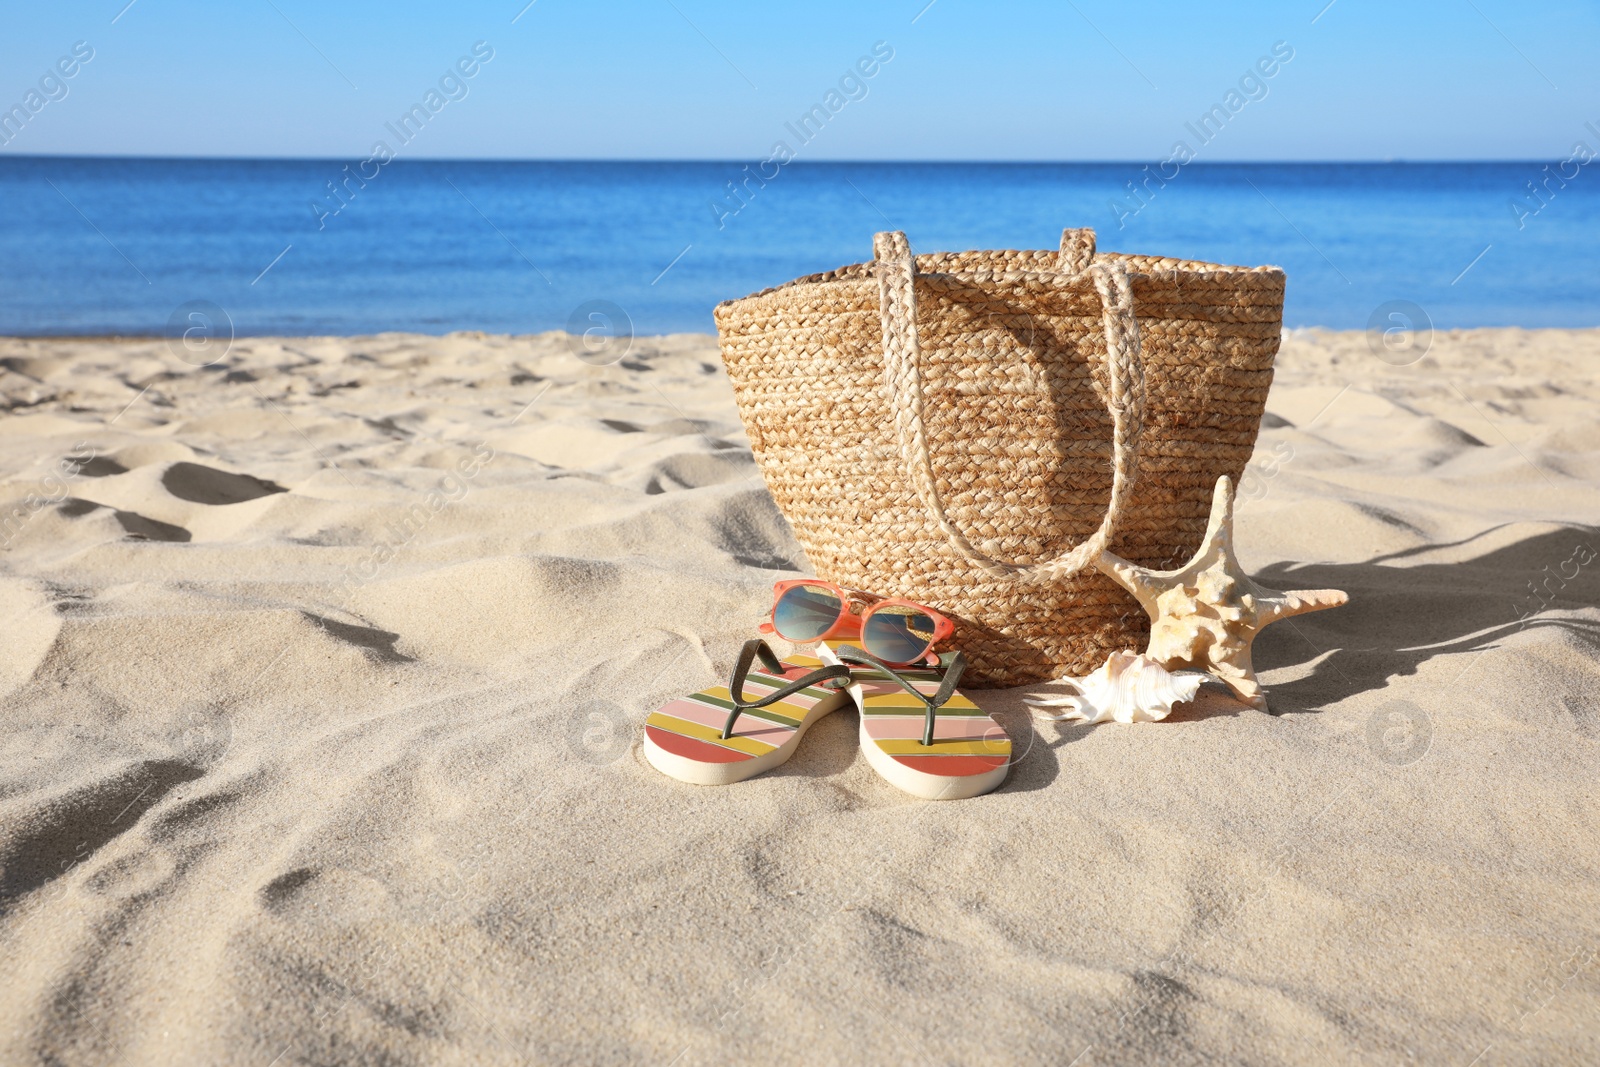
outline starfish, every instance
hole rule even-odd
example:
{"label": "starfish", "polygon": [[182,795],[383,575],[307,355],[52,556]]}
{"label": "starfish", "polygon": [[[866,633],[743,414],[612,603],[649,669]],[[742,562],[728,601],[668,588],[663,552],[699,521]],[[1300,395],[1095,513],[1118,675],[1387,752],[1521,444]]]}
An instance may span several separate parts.
{"label": "starfish", "polygon": [[1185,669],[1208,671],[1231,689],[1242,701],[1259,710],[1268,711],[1265,694],[1253,671],[1250,648],[1256,636],[1266,625],[1299,614],[1340,606],[1349,601],[1346,592],[1328,589],[1279,592],[1260,587],[1245,574],[1234,554],[1232,540],[1233,483],[1226,475],[1216,482],[1208,526],[1199,550],[1186,564],[1176,570],[1160,571],[1138,566],[1106,550],[1095,560],[1098,568],[1134,595],[1151,619],[1151,635],[1146,654],[1170,671]]}

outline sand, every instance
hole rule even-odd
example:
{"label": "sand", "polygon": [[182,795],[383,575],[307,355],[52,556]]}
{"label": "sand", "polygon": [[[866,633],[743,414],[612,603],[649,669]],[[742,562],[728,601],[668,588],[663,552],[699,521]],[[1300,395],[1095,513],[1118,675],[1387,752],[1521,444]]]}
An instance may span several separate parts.
{"label": "sand", "polygon": [[1287,338],[1256,459],[1241,488],[1236,541],[1242,562],[1267,586],[1345,588],[1352,605],[1271,628],[1255,647],[1276,715],[1249,711],[1213,693],[1160,724],[1071,726],[1030,718],[1017,690],[978,694],[1016,739],[1020,761],[998,794],[948,805],[918,802],[879,779],[856,750],[854,711],[826,719],[780,771],[726,790],[667,780],[641,758],[640,722],[655,705],[719,679],[765,609],[771,582],[806,565],[758,478],[710,337],[641,338],[620,364],[589,366],[558,335],[245,339],[209,368],[184,364],[160,341],[0,340],[0,998],[0,1061],[7,1064],[656,1063],[1592,1063],[1600,1061],[1600,424],[1600,331],[1485,330],[1438,335],[1420,363],[1391,367],[1358,335],[1303,330]]}

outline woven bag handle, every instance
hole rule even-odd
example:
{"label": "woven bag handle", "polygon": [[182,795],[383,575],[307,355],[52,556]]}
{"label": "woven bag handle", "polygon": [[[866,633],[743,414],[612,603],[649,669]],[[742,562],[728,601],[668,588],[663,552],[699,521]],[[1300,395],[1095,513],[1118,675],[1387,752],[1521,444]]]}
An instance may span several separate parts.
{"label": "woven bag handle", "polygon": [[1094,261],[1093,231],[1068,229],[1063,234],[1059,265],[1066,283],[1088,275],[1101,297],[1111,390],[1108,405],[1113,421],[1113,484],[1107,510],[1099,528],[1090,538],[1052,560],[1030,565],[1003,562],[981,553],[954,524],[943,507],[926,442],[914,282],[917,267],[903,232],[885,232],[874,235],[874,253],[879,284],[886,385],[894,406],[895,428],[906,470],[917,495],[956,551],[991,577],[1025,582],[1059,580],[1077,574],[1092,562],[1106,546],[1133,485],[1144,404],[1144,387],[1139,331],[1127,269],[1117,262]]}

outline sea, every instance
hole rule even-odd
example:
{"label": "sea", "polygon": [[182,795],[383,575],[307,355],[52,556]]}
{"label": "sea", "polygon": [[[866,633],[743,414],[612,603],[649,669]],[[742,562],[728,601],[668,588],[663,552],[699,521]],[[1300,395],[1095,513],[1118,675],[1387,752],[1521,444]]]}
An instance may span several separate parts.
{"label": "sea", "polygon": [[870,259],[874,231],[903,229],[917,251],[1056,247],[1062,227],[1094,227],[1100,248],[1246,265],[1275,264],[1287,270],[1286,327],[1600,326],[1600,166],[1576,162],[1191,164],[1162,171],[1146,163],[919,163],[543,162],[91,158],[0,156],[0,335],[161,335],[188,324],[196,307],[237,335],[582,331],[601,321],[611,333],[712,332],[714,305],[803,275]]}

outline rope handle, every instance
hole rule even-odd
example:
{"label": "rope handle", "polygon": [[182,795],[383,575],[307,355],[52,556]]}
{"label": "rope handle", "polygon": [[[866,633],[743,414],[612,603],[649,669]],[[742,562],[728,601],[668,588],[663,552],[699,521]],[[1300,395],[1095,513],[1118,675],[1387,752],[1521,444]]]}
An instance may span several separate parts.
{"label": "rope handle", "polygon": [[1101,296],[1111,390],[1107,405],[1113,420],[1113,483],[1105,517],[1094,535],[1054,559],[1031,565],[1003,562],[980,552],[955,525],[944,509],[926,442],[914,282],[917,267],[904,232],[881,232],[874,236],[874,254],[879,286],[886,388],[894,408],[895,430],[907,474],[919,498],[957,553],[991,577],[1028,583],[1069,578],[1089,566],[1108,544],[1135,480],[1145,392],[1138,325],[1128,273],[1120,262],[1094,260],[1093,230],[1064,230],[1057,267],[1069,282],[1088,276]]}

